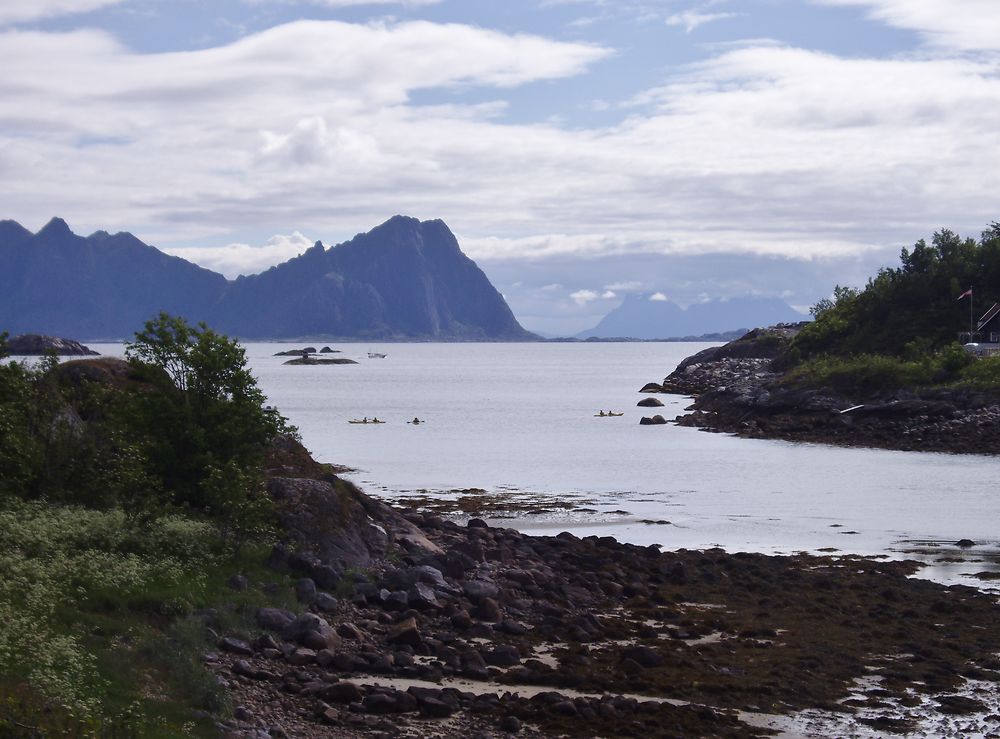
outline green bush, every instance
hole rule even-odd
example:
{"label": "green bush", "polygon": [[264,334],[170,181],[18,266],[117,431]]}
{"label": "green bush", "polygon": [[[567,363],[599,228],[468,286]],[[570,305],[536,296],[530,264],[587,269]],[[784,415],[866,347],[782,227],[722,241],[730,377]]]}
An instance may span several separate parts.
{"label": "green bush", "polygon": [[934,354],[916,355],[915,360],[883,355],[856,355],[847,357],[823,356],[800,364],[789,373],[785,381],[791,384],[802,384],[817,387],[825,387],[845,396],[865,398],[901,389],[955,382],[965,377],[976,361],[958,344],[950,344]]}
{"label": "green bush", "polygon": [[995,388],[1000,387],[1000,355],[975,360],[963,369],[961,376],[962,381],[973,386]]}

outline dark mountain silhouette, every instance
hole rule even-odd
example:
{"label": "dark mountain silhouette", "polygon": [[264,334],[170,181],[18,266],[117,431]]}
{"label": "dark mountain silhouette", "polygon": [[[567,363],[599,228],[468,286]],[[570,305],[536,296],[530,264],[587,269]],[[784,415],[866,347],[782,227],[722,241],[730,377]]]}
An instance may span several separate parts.
{"label": "dark mountain silhouette", "polygon": [[596,327],[578,334],[579,338],[597,337],[601,338],[628,337],[643,339],[661,339],[702,335],[803,320],[803,316],[779,298],[748,296],[694,304],[685,309],[669,300],[652,300],[650,295],[629,294],[621,305],[606,315]]}
{"label": "dark mountain silhouette", "polygon": [[441,220],[425,221],[399,216],[334,248],[324,249],[320,242],[298,257],[258,275],[239,278],[227,288],[216,313],[219,327],[243,335],[249,325],[261,336],[327,335],[357,337],[426,337],[446,339],[504,339],[521,340],[532,337],[517,322],[506,303],[475,263],[463,254],[455,237]]}
{"label": "dark mountain silhouette", "polygon": [[456,239],[444,223],[396,216],[377,228],[342,245],[326,249],[320,242],[298,257],[258,275],[227,281],[223,276],[157,250],[127,233],[110,235],[102,231],[85,238],[73,234],[65,222],[56,218],[34,235],[13,221],[0,221],[0,332],[53,334],[84,339],[129,337],[160,310],[179,315],[243,338],[341,337],[345,338],[473,340],[527,340],[536,338],[519,325],[505,302],[476,264],[462,253]]}
{"label": "dark mountain silhouette", "polygon": [[0,222],[0,328],[13,334],[38,333],[86,339],[130,336],[160,310],[183,315],[193,321],[207,319],[226,283],[225,277],[178,258],[167,255],[126,233],[111,235],[102,231],[85,238],[73,234],[64,220],[54,218],[34,236],[13,221]]}

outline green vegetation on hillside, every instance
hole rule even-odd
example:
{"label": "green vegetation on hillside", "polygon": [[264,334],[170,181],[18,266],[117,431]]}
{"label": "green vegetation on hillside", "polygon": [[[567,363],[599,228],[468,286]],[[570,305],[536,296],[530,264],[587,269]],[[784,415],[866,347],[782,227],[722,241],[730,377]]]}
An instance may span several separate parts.
{"label": "green vegetation on hillside", "polygon": [[233,573],[263,574],[275,515],[263,485],[265,455],[272,438],[293,431],[279,415],[266,407],[240,345],[202,325],[195,327],[163,313],[144,328],[127,348],[128,364],[109,358],[59,364],[49,357],[34,366],[0,362],[0,625],[0,735],[27,733],[75,736],[186,736],[201,733],[192,710],[224,711],[224,695],[201,664],[204,628],[191,628],[195,608],[220,607],[239,625],[258,604],[284,595],[267,596],[254,587],[237,593],[222,586]]}
{"label": "green vegetation on hillside", "polygon": [[962,350],[958,334],[970,331],[970,298],[958,298],[972,286],[976,320],[1000,297],[1000,223],[995,223],[977,239],[962,238],[947,229],[934,234],[930,244],[919,240],[912,250],[902,249],[900,267],[881,269],[862,290],[837,286],[832,299],[821,300],[812,310],[815,319],[794,338],[778,365],[790,369],[788,380],[831,389],[847,395],[868,396],[901,388],[950,384],[986,388],[1000,387],[1000,358],[975,359]]}

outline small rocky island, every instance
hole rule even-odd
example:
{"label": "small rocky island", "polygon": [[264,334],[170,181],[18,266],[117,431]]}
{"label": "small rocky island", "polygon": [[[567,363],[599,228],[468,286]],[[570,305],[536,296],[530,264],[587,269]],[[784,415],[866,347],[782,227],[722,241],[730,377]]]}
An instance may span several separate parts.
{"label": "small rocky island", "polygon": [[49,354],[54,354],[60,356],[97,356],[99,353],[76,341],[64,338],[37,334],[22,334],[7,340],[6,345],[7,353],[14,356],[43,356]]}

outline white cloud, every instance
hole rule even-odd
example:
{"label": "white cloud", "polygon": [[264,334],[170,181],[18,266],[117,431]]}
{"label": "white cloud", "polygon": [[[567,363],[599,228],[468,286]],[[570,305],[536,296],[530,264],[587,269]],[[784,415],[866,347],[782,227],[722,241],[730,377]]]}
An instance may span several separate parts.
{"label": "white cloud", "polygon": [[959,49],[1000,50],[1000,12],[996,0],[812,0],[821,4],[845,6],[859,6],[869,8],[871,17],[897,27],[919,32],[934,43]]}
{"label": "white cloud", "polygon": [[713,13],[707,13],[695,10],[688,10],[679,13],[675,13],[667,17],[665,22],[669,26],[680,26],[684,28],[685,32],[689,34],[701,26],[712,22],[737,17],[736,13],[727,12]]}
{"label": "white cloud", "polygon": [[314,242],[298,232],[288,235],[276,235],[259,247],[243,243],[235,243],[217,247],[179,247],[163,249],[168,253],[195,262],[204,267],[219,272],[232,279],[242,274],[254,274],[263,271],[276,264],[286,261],[299,255],[314,245]]}
{"label": "white cloud", "polygon": [[400,5],[410,7],[416,7],[440,4],[441,0],[307,0],[314,4],[337,8],[342,7],[372,5]]}
{"label": "white cloud", "polygon": [[586,289],[579,290],[570,294],[570,298],[579,305],[582,306],[599,298],[599,294],[594,291]]}
{"label": "white cloud", "polygon": [[[681,69],[634,100],[627,119],[614,126],[565,128],[554,122],[518,125],[501,116],[505,89],[579,75],[611,53],[608,49],[452,24],[418,23],[363,25],[333,22],[299,22],[273,28],[219,48],[139,55],[100,31],[0,33],[0,198],[7,217],[43,224],[56,210],[82,230],[128,228],[147,241],[226,244],[235,233],[288,233],[297,228],[334,244],[399,212],[448,221],[471,257],[489,263],[632,254],[754,254],[811,259],[847,256],[926,235],[943,224],[972,233],[996,217],[994,173],[1000,169],[1000,60],[990,54],[889,59],[847,58],[767,43],[715,50],[706,62]],[[474,88],[487,103],[427,106],[413,103],[418,90]],[[256,250],[222,248],[232,257],[226,269],[257,269]],[[599,273],[585,279],[545,278],[578,285],[603,285],[619,276]],[[602,292],[628,292],[609,283]]]}
{"label": "white cloud", "polygon": [[599,300],[610,300],[617,297],[613,291],[607,290],[602,293],[588,289],[581,289],[570,294],[570,298],[579,306],[583,306],[589,303]]}
{"label": "white cloud", "polygon": [[657,292],[649,297],[649,301],[654,302],[667,302],[668,298],[663,292]]}
{"label": "white cloud", "polygon": [[0,26],[40,20],[47,18],[85,13],[124,2],[127,0],[4,0],[0,5]]}

